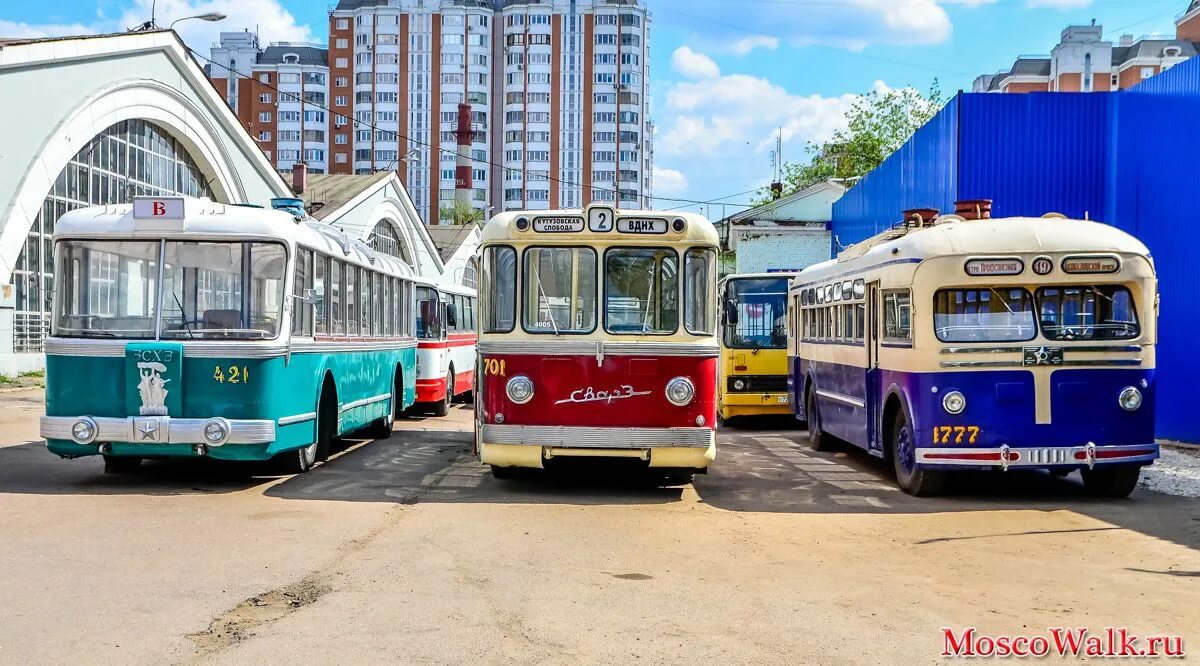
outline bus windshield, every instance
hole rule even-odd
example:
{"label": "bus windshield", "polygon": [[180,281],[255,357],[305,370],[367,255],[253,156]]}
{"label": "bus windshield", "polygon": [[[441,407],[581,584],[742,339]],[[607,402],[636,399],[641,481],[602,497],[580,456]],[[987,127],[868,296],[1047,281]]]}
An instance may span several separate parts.
{"label": "bus windshield", "polygon": [[726,325],[724,333],[725,345],[730,348],[741,349],[782,349],[786,347],[786,305],[789,282],[788,278],[756,278],[752,279],[732,279],[728,281],[724,297],[727,302],[733,302],[738,314],[736,325]]}
{"label": "bus windshield", "polygon": [[644,249],[616,248],[606,252],[605,267],[605,329],[611,333],[640,334],[673,334],[678,330],[679,306],[678,254],[674,250],[666,248],[648,248]]}
{"label": "bus windshield", "polygon": [[1037,334],[1032,295],[1025,289],[1008,287],[985,288],[939,290],[934,296],[934,315],[935,329],[938,339],[944,342],[1012,342],[1033,340]]}
{"label": "bus windshield", "polygon": [[[283,244],[256,242],[117,241],[69,240],[58,243],[59,280],[55,301],[57,335],[65,337],[96,337],[138,339],[168,338],[173,339],[270,339],[279,335],[284,299],[283,290],[287,259]],[[157,329],[161,305],[161,332]]]}
{"label": "bus windshield", "polygon": [[442,317],[443,307],[437,290],[429,287],[416,287],[416,297],[418,306],[417,319],[417,338],[425,340],[438,340],[445,337],[444,321]]}
{"label": "bus windshield", "polygon": [[1037,297],[1042,329],[1047,338],[1058,341],[1083,340],[1119,340],[1137,338],[1140,334],[1139,324],[1131,295],[1128,289],[1119,285],[1103,285],[1099,286],[1067,286],[1045,287],[1038,290]]}
{"label": "bus windshield", "polygon": [[596,252],[590,248],[564,247],[533,247],[524,252],[524,303],[522,325],[527,332],[537,334],[588,334],[596,328]]}

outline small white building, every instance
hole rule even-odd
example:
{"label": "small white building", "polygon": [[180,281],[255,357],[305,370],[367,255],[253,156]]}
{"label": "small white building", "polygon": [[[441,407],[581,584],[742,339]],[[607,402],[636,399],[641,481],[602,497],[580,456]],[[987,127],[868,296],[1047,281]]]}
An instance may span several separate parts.
{"label": "small white building", "polygon": [[832,240],[830,226],[833,205],[846,191],[846,187],[834,182],[824,182],[807,188],[760,206],[729,217],[720,222],[728,249],[737,258],[732,269],[736,274],[796,271],[830,259],[832,255]]}

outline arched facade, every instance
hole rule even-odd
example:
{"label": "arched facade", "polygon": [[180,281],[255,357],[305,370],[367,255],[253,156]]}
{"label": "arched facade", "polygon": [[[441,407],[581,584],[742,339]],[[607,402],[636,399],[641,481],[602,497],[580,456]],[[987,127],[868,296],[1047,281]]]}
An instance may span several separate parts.
{"label": "arched facade", "polygon": [[377,222],[369,238],[371,247],[377,251],[400,259],[410,266],[414,266],[411,249],[408,239],[404,238],[396,222],[387,217]]}
{"label": "arched facade", "polygon": [[49,332],[50,306],[55,274],[51,238],[57,220],[67,211],[91,205],[126,203],[141,195],[182,195],[214,198],[208,179],[182,143],[156,124],[142,120],[124,120],[105,129],[76,154],[59,173],[32,223],[9,279],[14,286],[13,351],[17,353],[42,352],[44,338]]}

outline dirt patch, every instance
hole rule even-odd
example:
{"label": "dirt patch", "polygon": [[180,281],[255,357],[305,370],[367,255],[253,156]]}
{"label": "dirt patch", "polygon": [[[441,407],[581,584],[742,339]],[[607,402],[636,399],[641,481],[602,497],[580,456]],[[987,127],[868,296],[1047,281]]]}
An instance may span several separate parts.
{"label": "dirt patch", "polygon": [[306,579],[297,583],[250,597],[223,615],[214,619],[206,630],[186,636],[195,643],[199,656],[215,653],[253,637],[257,628],[278,620],[299,609],[314,603],[332,589],[326,582],[313,579]]}
{"label": "dirt patch", "polygon": [[22,373],[16,377],[0,375],[0,392],[12,392],[45,387],[45,376],[44,371]]}

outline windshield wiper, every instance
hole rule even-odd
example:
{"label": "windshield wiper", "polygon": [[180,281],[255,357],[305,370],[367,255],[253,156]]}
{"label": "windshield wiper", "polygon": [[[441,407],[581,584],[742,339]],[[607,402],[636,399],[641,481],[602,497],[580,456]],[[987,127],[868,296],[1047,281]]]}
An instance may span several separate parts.
{"label": "windshield wiper", "polygon": [[544,302],[553,328],[556,336],[561,336],[556,320],[551,305],[546,297],[540,276],[540,270],[535,268],[535,277],[540,297],[543,303]]}
{"label": "windshield wiper", "polygon": [[181,322],[188,334],[189,338],[194,339],[194,335],[190,327],[190,324],[188,320],[186,311],[177,294],[172,290],[172,296],[180,310],[181,316]]}

